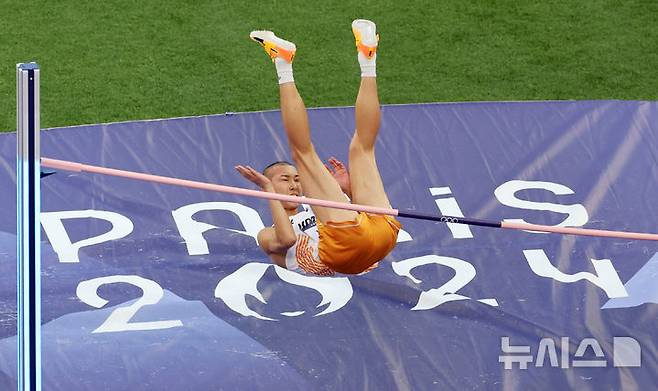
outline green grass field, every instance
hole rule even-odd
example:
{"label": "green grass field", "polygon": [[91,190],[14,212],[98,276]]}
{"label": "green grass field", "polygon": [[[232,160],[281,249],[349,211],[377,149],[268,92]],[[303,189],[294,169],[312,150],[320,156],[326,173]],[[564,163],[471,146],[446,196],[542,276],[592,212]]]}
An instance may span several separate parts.
{"label": "green grass field", "polygon": [[658,98],[658,0],[598,1],[491,1],[361,1],[355,2],[257,1],[253,2],[120,0],[94,1],[42,1],[24,2],[0,0],[0,130],[15,130],[15,63],[36,60],[41,66],[42,127],[269,109],[278,107],[275,70],[259,47],[248,39],[249,30],[267,28],[296,43],[295,78],[308,107],[353,105],[359,73],[350,25],[353,18],[366,17],[376,21],[381,37],[378,60],[378,76],[382,103],[405,103],[450,101],[582,99],[627,99],[654,100]]}

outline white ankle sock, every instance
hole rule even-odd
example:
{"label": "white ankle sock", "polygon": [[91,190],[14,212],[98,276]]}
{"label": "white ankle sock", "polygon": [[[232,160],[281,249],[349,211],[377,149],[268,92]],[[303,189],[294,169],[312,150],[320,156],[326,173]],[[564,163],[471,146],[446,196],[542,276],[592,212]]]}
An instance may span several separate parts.
{"label": "white ankle sock", "polygon": [[274,61],[278,77],[279,84],[294,82],[293,74],[292,63],[288,63],[286,60],[277,57]]}
{"label": "white ankle sock", "polygon": [[359,50],[358,52],[358,61],[360,65],[361,71],[361,77],[376,77],[376,60],[377,54],[375,53],[371,59],[366,58]]}

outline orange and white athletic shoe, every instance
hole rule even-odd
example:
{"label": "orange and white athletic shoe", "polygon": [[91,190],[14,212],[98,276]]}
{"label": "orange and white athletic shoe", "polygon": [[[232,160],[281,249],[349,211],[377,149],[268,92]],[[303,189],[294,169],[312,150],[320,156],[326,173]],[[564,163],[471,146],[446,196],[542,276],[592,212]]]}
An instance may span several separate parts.
{"label": "orange and white athletic shoe", "polygon": [[352,29],[355,39],[357,49],[368,59],[370,59],[376,54],[379,38],[379,36],[376,32],[376,25],[371,21],[363,19],[357,19],[352,22]]}
{"label": "orange and white athletic shoe", "polygon": [[283,58],[287,63],[292,63],[296,52],[296,47],[294,43],[282,39],[278,37],[271,31],[252,31],[250,34],[250,38],[254,41],[260,44],[273,61],[277,58]]}

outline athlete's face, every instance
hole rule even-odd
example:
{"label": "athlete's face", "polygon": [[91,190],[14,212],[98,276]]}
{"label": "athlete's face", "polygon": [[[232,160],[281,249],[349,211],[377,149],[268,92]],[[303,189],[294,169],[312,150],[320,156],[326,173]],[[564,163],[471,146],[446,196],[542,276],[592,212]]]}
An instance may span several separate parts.
{"label": "athlete's face", "polygon": [[[285,164],[281,164],[272,167],[267,170],[267,175],[270,179],[276,193],[289,195],[300,196],[302,195],[302,189],[296,167]],[[295,209],[299,207],[299,203],[286,202],[282,202],[285,209]]]}

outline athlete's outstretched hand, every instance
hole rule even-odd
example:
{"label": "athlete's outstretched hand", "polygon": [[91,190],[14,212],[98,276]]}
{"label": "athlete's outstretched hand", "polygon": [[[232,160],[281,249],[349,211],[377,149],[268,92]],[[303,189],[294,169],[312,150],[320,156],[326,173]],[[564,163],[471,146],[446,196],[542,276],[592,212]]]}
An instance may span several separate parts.
{"label": "athlete's outstretched hand", "polygon": [[272,192],[273,190],[273,186],[271,180],[261,173],[249,166],[236,165],[235,168],[242,176],[256,185],[263,191]]}
{"label": "athlete's outstretched hand", "polygon": [[343,163],[339,160],[334,157],[330,157],[328,161],[329,164],[325,164],[325,166],[329,171],[338,183],[343,192],[350,196],[351,196],[351,188],[349,174],[347,169]]}

